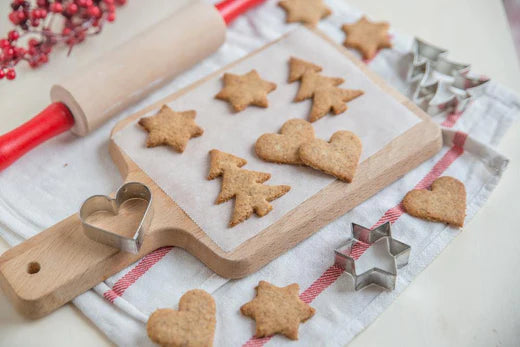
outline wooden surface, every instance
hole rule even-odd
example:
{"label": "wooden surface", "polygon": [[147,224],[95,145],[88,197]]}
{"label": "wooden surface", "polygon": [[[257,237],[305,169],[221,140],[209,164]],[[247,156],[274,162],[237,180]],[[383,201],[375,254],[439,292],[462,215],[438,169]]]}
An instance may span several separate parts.
{"label": "wooden surface", "polygon": [[[350,184],[335,181],[288,213],[281,219],[232,251],[225,253],[116,145],[114,141],[109,142],[111,155],[126,181],[138,181],[147,185],[152,191],[154,216],[139,254],[135,255],[118,251],[89,239],[83,234],[78,216],[74,215],[70,217],[5,253],[0,259],[0,284],[16,307],[29,317],[39,317],[48,313],[154,250],[163,246],[175,246],[183,248],[198,258],[219,275],[229,278],[240,278],[255,271],[379,191],[437,152],[442,146],[440,129],[423,112],[407,99],[392,89],[341,46],[330,41],[374,81],[406,107],[413,111],[422,121],[392,141],[384,148],[361,163],[354,181]],[[207,79],[219,76],[236,62],[116,124],[113,134],[147,112],[160,106],[195,88]],[[37,263],[41,269],[36,273],[31,273],[28,265]],[[243,59],[261,51],[264,47]]]}

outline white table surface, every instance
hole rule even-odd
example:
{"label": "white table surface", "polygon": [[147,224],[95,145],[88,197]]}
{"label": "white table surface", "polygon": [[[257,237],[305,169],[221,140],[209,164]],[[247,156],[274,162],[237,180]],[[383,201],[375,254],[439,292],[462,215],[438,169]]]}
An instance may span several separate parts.
{"label": "white table surface", "polygon": [[[508,170],[485,206],[444,251],[399,297],[374,323],[357,337],[349,346],[520,346],[520,272],[512,266],[520,265],[520,230],[515,222],[520,209],[520,122],[516,122],[508,132],[497,149],[511,159]],[[520,70],[501,0],[348,0],[349,3],[363,10],[376,19],[388,20],[396,30],[413,34],[450,50],[450,57],[455,60],[472,63],[474,70],[491,77],[520,93]],[[92,59],[167,15],[189,0],[158,0],[143,2],[132,0],[121,10],[115,23],[106,27],[103,34],[75,48],[71,59],[67,59],[62,52],[53,52],[50,63],[38,70],[29,72],[19,69],[19,78],[13,83],[0,82],[0,133],[7,131],[31,117],[48,104],[48,91],[50,85],[85,62]],[[43,318],[35,321],[25,319],[14,310],[4,295],[0,292],[0,346],[107,346],[111,344],[103,334],[74,307],[70,304]],[[10,0],[0,0],[0,33],[6,33],[9,27],[5,19]],[[0,238],[0,253],[7,249],[7,244]]]}

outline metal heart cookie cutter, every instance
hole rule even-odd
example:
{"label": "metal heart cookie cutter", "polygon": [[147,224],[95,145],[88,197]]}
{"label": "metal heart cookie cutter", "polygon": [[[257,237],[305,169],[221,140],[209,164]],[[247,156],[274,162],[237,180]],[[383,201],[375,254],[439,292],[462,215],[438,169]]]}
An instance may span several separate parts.
{"label": "metal heart cookie cutter", "polygon": [[[391,223],[387,222],[373,229],[369,229],[360,225],[353,223],[351,224],[352,234],[353,237],[344,245],[335,250],[335,264],[351,275],[354,281],[354,286],[356,291],[364,288],[370,285],[376,285],[389,290],[395,289],[398,269],[408,264],[411,248],[410,246],[393,238],[391,232]],[[386,248],[392,260],[392,270],[391,272],[375,267],[373,267],[361,274],[357,274],[356,269],[356,262],[367,249],[380,239],[385,239],[386,243]]]}
{"label": "metal heart cookie cutter", "polygon": [[[151,222],[153,213],[152,208],[152,194],[149,188],[144,184],[137,182],[130,182],[121,186],[117,191],[114,199],[104,195],[95,195],[90,197],[84,201],[80,209],[80,218],[85,235],[89,238],[93,240],[119,249],[123,251],[136,254],[140,250],[145,232],[148,228]],[[131,238],[126,237],[101,228],[93,225],[86,221],[91,216],[97,212],[106,211],[110,212],[114,214],[118,214],[120,208],[123,203],[133,199],[139,199],[147,201],[147,207],[136,230]]]}
{"label": "metal heart cookie cutter", "polygon": [[472,97],[474,92],[469,89],[485,84],[489,79],[482,76],[472,76],[470,70],[470,65],[453,62],[447,59],[448,52],[444,49],[434,46],[415,37],[411,54],[411,62],[407,76],[407,82],[412,85],[413,95],[411,100],[432,116],[442,112],[447,111],[456,113],[463,111],[468,104]]}

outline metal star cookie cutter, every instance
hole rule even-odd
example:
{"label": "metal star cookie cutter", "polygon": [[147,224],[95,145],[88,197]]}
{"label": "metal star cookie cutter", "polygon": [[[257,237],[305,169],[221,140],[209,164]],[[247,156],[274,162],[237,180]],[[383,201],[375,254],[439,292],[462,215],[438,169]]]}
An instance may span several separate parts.
{"label": "metal star cookie cutter", "polygon": [[[92,240],[114,247],[126,252],[134,253],[138,253],[142,244],[145,232],[148,228],[151,222],[153,212],[152,209],[152,194],[149,188],[144,184],[137,182],[128,182],[120,187],[117,191],[115,198],[111,198],[105,195],[95,195],[90,197],[84,201],[80,209],[79,215],[85,235]],[[123,236],[93,225],[87,222],[88,217],[97,212],[106,211],[117,214],[121,205],[126,201],[133,199],[139,199],[147,201],[147,207],[136,230],[131,238]]]}
{"label": "metal star cookie cutter", "polygon": [[[335,264],[351,275],[354,280],[354,286],[356,291],[364,288],[370,285],[376,285],[389,290],[395,289],[398,269],[408,264],[411,248],[410,246],[393,238],[391,232],[391,223],[387,222],[373,229],[369,229],[355,223],[351,223],[352,235],[353,237],[344,245],[335,250]],[[361,274],[357,274],[356,269],[356,261],[369,247],[382,238],[386,239],[387,250],[392,259],[393,267],[391,272],[375,267]]]}
{"label": "metal star cookie cutter", "polygon": [[469,89],[482,85],[490,80],[481,76],[471,76],[469,64],[457,63],[447,59],[448,51],[415,38],[412,49],[411,58],[411,62],[407,76],[407,82],[414,86],[412,101],[432,116],[445,111],[456,112],[462,112],[468,104],[474,93]]}

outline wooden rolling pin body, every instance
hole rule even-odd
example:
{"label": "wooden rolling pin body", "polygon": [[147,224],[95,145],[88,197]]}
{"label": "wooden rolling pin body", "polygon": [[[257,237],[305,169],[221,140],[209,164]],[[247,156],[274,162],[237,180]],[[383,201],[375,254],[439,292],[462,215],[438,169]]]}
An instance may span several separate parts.
{"label": "wooden rolling pin body", "polygon": [[83,136],[97,128],[114,115],[141,99],[154,89],[208,56],[219,48],[225,39],[226,25],[219,11],[212,5],[202,1],[197,1],[126,43],[116,48],[110,53],[80,71],[68,80],[51,88],[51,98],[53,102],[62,102],[70,109],[75,121],[72,131],[76,134]]}

